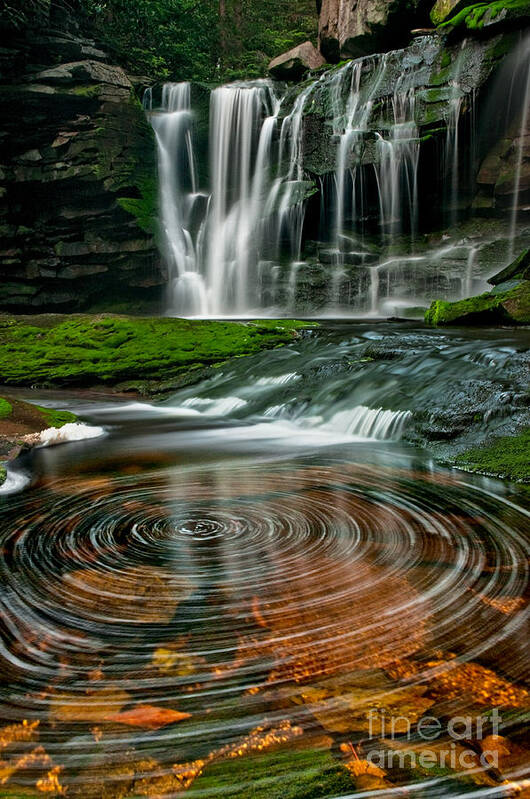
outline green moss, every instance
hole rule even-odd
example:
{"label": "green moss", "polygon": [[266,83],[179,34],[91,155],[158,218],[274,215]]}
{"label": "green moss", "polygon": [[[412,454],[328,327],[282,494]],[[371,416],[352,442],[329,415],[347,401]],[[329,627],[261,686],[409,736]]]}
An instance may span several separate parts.
{"label": "green moss", "polygon": [[106,189],[120,195],[117,199],[118,204],[128,213],[135,217],[139,226],[148,233],[154,233],[157,228],[157,203],[158,199],[154,136],[141,105],[132,91],[128,103],[120,104],[116,118],[110,124],[107,117],[105,126],[98,126],[94,141],[97,152],[94,169],[96,176],[104,181]]}
{"label": "green moss", "polygon": [[0,418],[4,418],[10,416],[12,412],[12,405],[5,399],[0,397]]}
{"label": "green moss", "polygon": [[157,229],[157,216],[156,212],[157,208],[158,192],[157,181],[154,174],[138,178],[138,189],[140,194],[140,198],[118,197],[118,204],[127,212],[136,218],[139,227],[147,233],[154,234]]}
{"label": "green moss", "polygon": [[7,473],[5,468],[1,465],[0,466],[0,486],[4,483],[7,476]]}
{"label": "green moss", "polygon": [[227,799],[317,799],[348,794],[352,792],[354,785],[347,771],[336,762],[330,752],[314,750],[291,752],[279,752],[224,761],[207,768],[204,773],[194,784],[194,791],[206,796],[221,795]]}
{"label": "green moss", "polygon": [[79,97],[90,99],[91,98],[97,99],[100,95],[102,87],[97,84],[95,85],[81,86],[77,86],[70,89],[69,93]]}
{"label": "green moss", "polygon": [[247,355],[287,343],[296,337],[298,329],[311,326],[302,322],[269,320],[248,323],[204,321],[163,318],[134,318],[106,315],[99,316],[72,315],[35,317],[30,323],[11,317],[0,318],[0,382],[16,385],[83,385],[99,383],[114,383],[130,380],[149,380],[166,381],[176,376],[224,361],[231,357]]}
{"label": "green moss", "polygon": [[441,29],[463,26],[470,30],[481,30],[487,22],[494,21],[505,9],[511,12],[528,12],[529,8],[528,0],[494,0],[494,2],[483,2],[467,6],[455,15],[437,26]]}
{"label": "green moss", "polygon": [[450,302],[439,300],[433,302],[425,314],[425,322],[432,326],[458,324],[530,324],[530,281],[522,281],[514,287],[497,293],[490,292],[474,297],[467,298],[456,302]]}
{"label": "green moss", "polygon": [[42,414],[48,427],[52,427],[59,428],[68,423],[73,423],[78,421],[78,417],[74,414],[68,411],[46,408],[39,406],[35,406]]}
{"label": "green moss", "polygon": [[458,467],[466,470],[504,478],[509,480],[530,483],[530,427],[514,437],[509,436],[496,439],[492,444],[464,452],[457,456],[455,463]]}

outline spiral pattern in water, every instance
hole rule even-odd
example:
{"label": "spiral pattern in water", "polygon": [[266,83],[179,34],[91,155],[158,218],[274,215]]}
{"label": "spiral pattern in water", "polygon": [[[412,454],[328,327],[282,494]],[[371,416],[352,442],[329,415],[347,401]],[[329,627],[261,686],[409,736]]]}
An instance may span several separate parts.
{"label": "spiral pattern in water", "polygon": [[[409,719],[413,729],[424,714],[441,720],[499,709],[510,717],[506,729],[515,741],[501,776],[520,781],[525,773],[512,751],[519,751],[519,714],[529,703],[524,685],[525,607],[528,512],[458,477],[340,462],[298,462],[258,465],[239,463],[51,481],[33,493],[9,501],[1,508],[3,607],[2,660],[3,664],[2,715],[9,728],[0,732],[0,747],[11,784],[82,797],[173,796],[186,789],[190,795],[273,796],[292,779],[312,779],[303,752],[330,769],[324,794],[313,786],[311,796],[351,795],[371,789],[390,793],[403,784],[423,786],[421,796],[460,796],[459,766],[426,786],[421,770],[383,769],[380,775],[363,764],[374,737],[384,740],[379,711]],[[476,795],[501,795],[499,777],[482,769]],[[246,794],[262,761],[267,766],[264,793]],[[266,758],[286,750],[293,765],[274,771]],[[245,772],[233,772],[238,757],[248,761]],[[377,728],[368,728],[370,708]]]}

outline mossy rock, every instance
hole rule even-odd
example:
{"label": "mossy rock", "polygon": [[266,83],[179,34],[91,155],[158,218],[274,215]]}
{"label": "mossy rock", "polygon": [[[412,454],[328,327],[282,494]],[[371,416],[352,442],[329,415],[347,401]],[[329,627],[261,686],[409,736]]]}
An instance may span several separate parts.
{"label": "mossy rock", "polygon": [[0,317],[0,382],[13,385],[74,385],[115,384],[129,380],[166,381],[177,376],[189,378],[196,374],[198,380],[203,368],[223,362],[231,357],[249,355],[264,349],[283,345],[296,338],[300,329],[315,326],[291,320],[271,320],[242,323],[192,320],[169,318],[128,317],[103,314],[99,315],[45,315],[33,317]]}
{"label": "mossy rock", "polygon": [[458,455],[455,460],[455,465],[466,471],[475,472],[519,482],[530,483],[530,427],[518,435],[502,437],[497,439],[491,444],[466,451]]}
{"label": "mossy rock", "polygon": [[461,3],[453,4],[453,7],[457,12],[439,24],[439,29],[449,32],[455,28],[465,28],[471,31],[479,31],[486,27],[505,25],[508,27],[522,24],[525,19],[530,19],[530,5],[528,0],[495,0],[491,2],[482,2],[468,5],[462,8]]}
{"label": "mossy rock", "polygon": [[425,322],[432,326],[457,325],[493,325],[500,324],[523,325],[530,324],[530,281],[526,280],[518,283],[512,288],[498,293],[491,292],[455,302],[449,302],[438,300],[433,302],[425,315]]}

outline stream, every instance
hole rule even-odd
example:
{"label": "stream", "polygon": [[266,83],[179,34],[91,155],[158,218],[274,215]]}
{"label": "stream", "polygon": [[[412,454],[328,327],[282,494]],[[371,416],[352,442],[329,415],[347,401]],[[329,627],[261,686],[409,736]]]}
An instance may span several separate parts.
{"label": "stream", "polygon": [[[34,451],[16,467],[32,476],[29,489],[1,500],[2,658],[3,669],[0,783],[13,786],[13,796],[138,797],[298,797],[412,796],[416,797],[513,796],[528,788],[528,752],[523,723],[530,704],[527,682],[529,489],[438,466],[427,450],[412,445],[414,416],[450,403],[461,380],[482,385],[480,402],[492,403],[484,434],[502,430],[522,413],[513,384],[528,334],[514,331],[441,332],[383,323],[329,323],[290,345],[221,366],[207,379],[157,403],[69,392],[37,392],[39,404],[66,407],[106,432],[99,438]],[[503,414],[495,397],[510,393]],[[427,764],[419,757],[427,749],[435,754]]]}

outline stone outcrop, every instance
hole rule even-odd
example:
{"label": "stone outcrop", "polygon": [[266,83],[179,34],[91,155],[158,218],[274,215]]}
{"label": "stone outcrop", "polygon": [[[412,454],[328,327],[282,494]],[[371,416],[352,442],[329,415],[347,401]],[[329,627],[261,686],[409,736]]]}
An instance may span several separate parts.
{"label": "stone outcrop", "polygon": [[357,0],[323,0],[319,20],[319,40],[321,52],[328,61],[335,62],[343,58],[357,57],[402,46],[410,40],[410,29],[429,23],[428,13],[431,4],[422,0]]}
{"label": "stone outcrop", "polygon": [[108,57],[93,42],[66,32],[34,34],[30,38],[14,38],[0,56],[0,100],[4,109],[0,173],[0,308],[33,312],[66,308],[76,310],[98,304],[136,299],[157,301],[165,279],[154,242],[157,187],[155,153],[152,133],[128,75],[119,67],[109,63]]}
{"label": "stone outcrop", "polygon": [[[393,98],[396,86],[401,84],[414,94],[414,116],[422,142],[422,151],[428,152],[429,140],[443,138],[441,147],[445,146],[445,130],[451,102],[458,96],[462,116],[469,114],[473,103],[479,97],[481,88],[488,81],[517,40],[517,34],[507,33],[485,40],[469,40],[463,53],[459,44],[447,46],[440,35],[416,37],[409,47],[363,61],[359,85],[360,104],[371,102],[371,110],[364,122],[364,128],[356,148],[352,148],[350,166],[356,165],[359,158],[364,165],[377,163],[380,153],[377,147],[376,131],[390,131],[394,124]],[[305,169],[310,177],[326,175],[336,170],[342,116],[336,121],[336,106],[345,107],[351,88],[351,64],[332,69],[312,85],[304,105],[303,120],[303,161]],[[294,105],[300,92],[299,86],[291,90],[291,102],[285,102],[281,110],[286,115]]]}
{"label": "stone outcrop", "polygon": [[268,69],[272,77],[279,80],[299,80],[308,72],[316,69],[324,65],[325,61],[323,57],[310,41],[306,41],[285,53],[277,57],[270,62]]}
{"label": "stone outcrop", "polygon": [[475,201],[475,208],[507,209],[512,208],[515,202],[514,196],[517,192],[518,204],[521,210],[527,208],[530,201],[530,113],[526,118],[526,125],[524,131],[518,122],[511,126],[505,135],[494,144],[482,162],[480,168],[477,179],[478,191]]}

